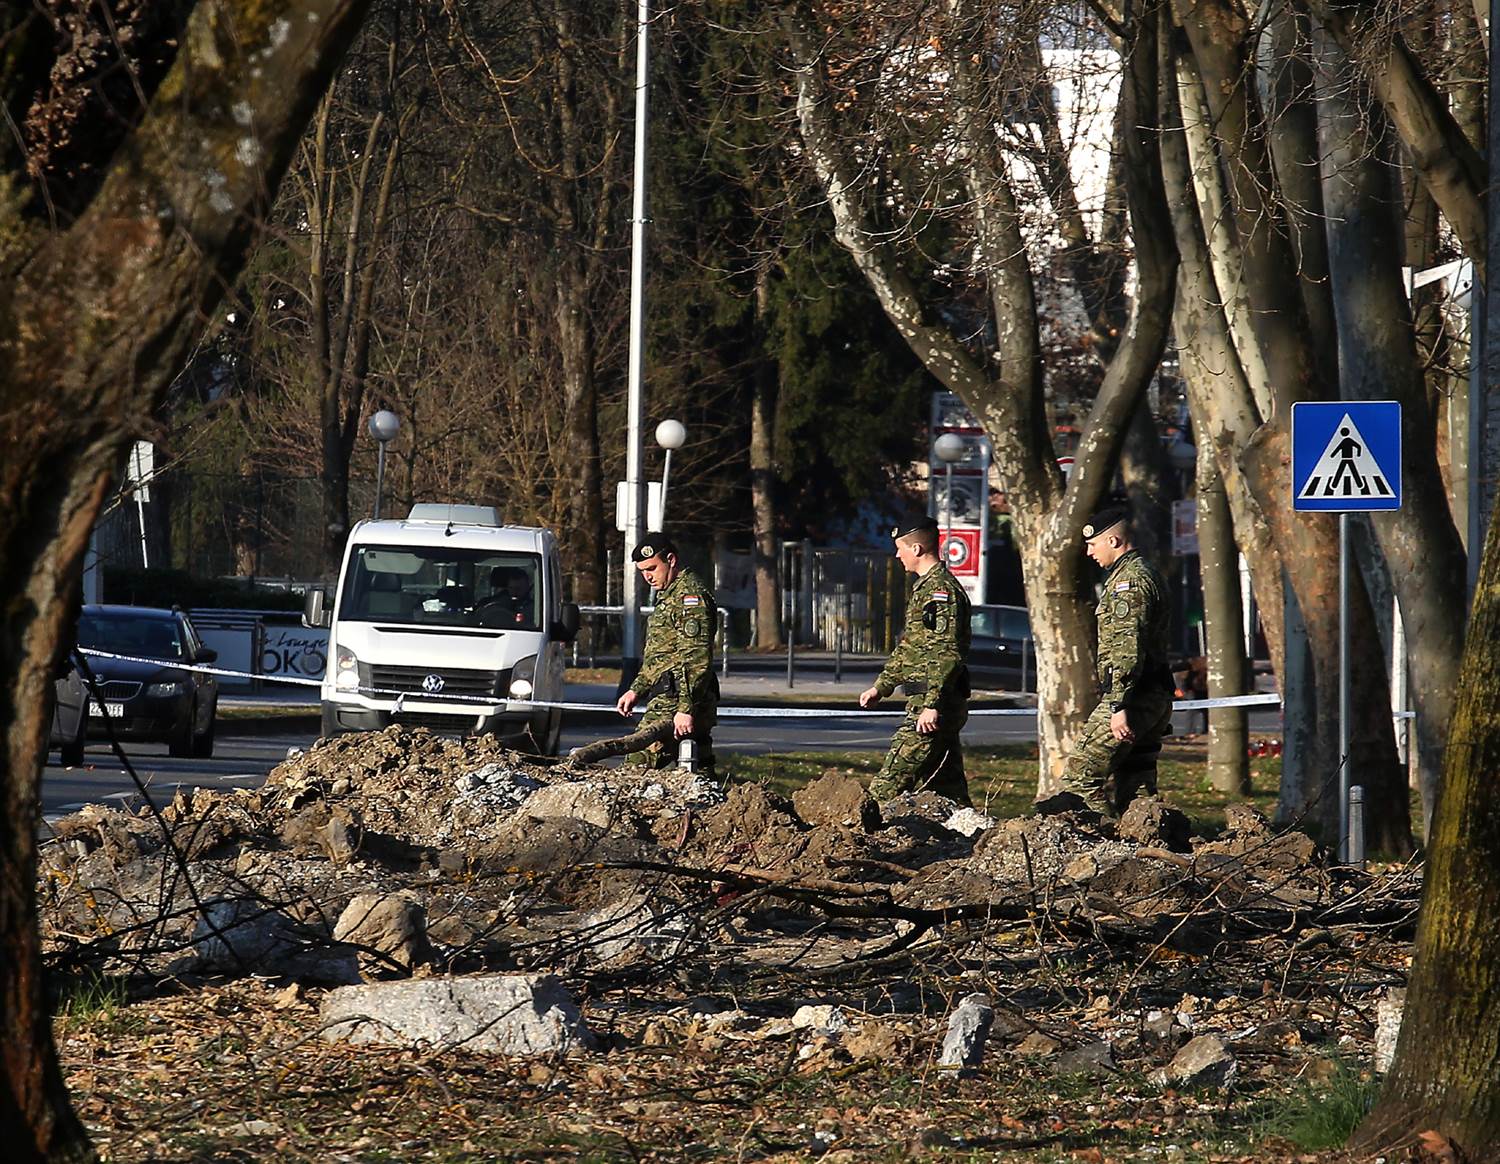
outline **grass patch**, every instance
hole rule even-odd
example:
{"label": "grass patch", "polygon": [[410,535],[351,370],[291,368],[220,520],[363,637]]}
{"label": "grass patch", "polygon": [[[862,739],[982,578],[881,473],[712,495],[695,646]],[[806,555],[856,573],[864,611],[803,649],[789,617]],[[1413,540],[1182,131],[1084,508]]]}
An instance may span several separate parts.
{"label": "grass patch", "polygon": [[122,1033],[135,1031],[141,1027],[140,1020],[128,1010],[129,992],[126,978],[89,973],[65,982],[59,991],[54,1013],[56,1019],[66,1026],[76,1028],[92,1028],[100,1032]]}
{"label": "grass patch", "polygon": [[1327,1061],[1331,1069],[1316,1079],[1304,1078],[1293,1092],[1281,1099],[1257,1121],[1257,1140],[1285,1140],[1305,1151],[1317,1151],[1343,1147],[1372,1107],[1380,1091],[1380,1081],[1368,1072],[1363,1072],[1340,1058]]}
{"label": "grass patch", "polygon": [[[1280,781],[1280,759],[1269,757],[1252,760],[1252,791],[1249,797],[1217,791],[1207,783],[1202,744],[1169,743],[1159,766],[1160,795],[1189,816],[1198,835],[1213,836],[1222,830],[1224,805],[1248,801],[1268,816],[1274,814]],[[1028,815],[1037,791],[1038,753],[1034,743],[964,749],[965,764],[971,795],[977,807],[998,818]],[[752,755],[722,754],[721,764],[732,781],[762,783],[785,796],[830,771],[868,781],[880,770],[883,752],[825,752],[809,751]]]}

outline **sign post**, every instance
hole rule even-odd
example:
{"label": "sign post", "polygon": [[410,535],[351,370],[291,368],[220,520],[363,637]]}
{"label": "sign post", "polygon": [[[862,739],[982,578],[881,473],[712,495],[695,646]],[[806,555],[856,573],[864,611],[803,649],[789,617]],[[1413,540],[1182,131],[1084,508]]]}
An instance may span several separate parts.
{"label": "sign post", "polygon": [[1362,838],[1353,844],[1350,834],[1350,667],[1348,633],[1351,568],[1349,513],[1399,510],[1401,503],[1401,405],[1394,401],[1295,402],[1292,407],[1292,486],[1294,510],[1339,513],[1339,599],[1340,621],[1339,666],[1339,860],[1348,861],[1355,849],[1363,850]]}
{"label": "sign post", "polygon": [[929,454],[929,511],[940,524],[940,555],[975,605],[983,603],[987,582],[987,538],[989,514],[988,477],[992,449],[976,419],[956,394],[938,391],[931,396],[931,432],[934,438]]}

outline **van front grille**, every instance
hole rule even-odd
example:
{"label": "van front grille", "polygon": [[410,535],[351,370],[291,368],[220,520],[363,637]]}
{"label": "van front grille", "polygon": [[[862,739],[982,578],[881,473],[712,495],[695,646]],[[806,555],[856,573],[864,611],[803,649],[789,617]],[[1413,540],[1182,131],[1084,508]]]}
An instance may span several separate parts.
{"label": "van front grille", "polygon": [[[471,670],[452,668],[385,665],[376,664],[369,668],[368,686],[377,692],[397,692],[434,699],[456,696],[494,697],[508,686],[510,671]],[[435,675],[441,684],[430,681]]]}

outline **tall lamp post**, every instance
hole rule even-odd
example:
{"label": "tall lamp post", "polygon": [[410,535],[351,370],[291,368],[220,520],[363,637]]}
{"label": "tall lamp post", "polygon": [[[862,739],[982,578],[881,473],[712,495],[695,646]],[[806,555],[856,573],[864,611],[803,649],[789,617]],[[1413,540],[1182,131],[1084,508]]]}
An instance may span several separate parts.
{"label": "tall lamp post", "polygon": [[686,430],[684,425],[676,419],[666,419],[659,423],[655,431],[655,438],[658,444],[665,452],[665,457],[661,487],[661,495],[659,511],[657,515],[657,533],[665,528],[665,518],[669,477],[672,452],[682,447],[686,438]]}
{"label": "tall lamp post", "polygon": [[964,459],[968,447],[962,437],[953,433],[941,434],[933,443],[933,454],[945,464],[945,527],[942,558],[945,565],[949,564],[951,552],[951,542],[954,501],[952,492],[953,468],[954,464]]}
{"label": "tall lamp post", "polygon": [[378,443],[376,490],[373,512],[373,517],[378,520],[381,516],[386,445],[396,437],[400,429],[400,421],[395,413],[383,409],[373,413],[368,422],[368,432]]}

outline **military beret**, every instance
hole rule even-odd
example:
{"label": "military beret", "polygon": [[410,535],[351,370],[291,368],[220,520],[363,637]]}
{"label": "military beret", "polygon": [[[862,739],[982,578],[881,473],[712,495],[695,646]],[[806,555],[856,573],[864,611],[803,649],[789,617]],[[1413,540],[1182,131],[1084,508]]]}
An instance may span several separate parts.
{"label": "military beret", "polygon": [[659,555],[670,553],[677,554],[677,548],[674,542],[668,537],[658,535],[650,537],[631,552],[632,562],[640,563]]}
{"label": "military beret", "polygon": [[898,539],[922,531],[937,531],[939,527],[935,518],[928,515],[924,515],[904,520],[891,527],[891,538]]}
{"label": "military beret", "polygon": [[1082,528],[1083,539],[1089,540],[1105,532],[1116,525],[1129,519],[1130,513],[1128,506],[1116,504],[1106,506],[1091,516]]}

